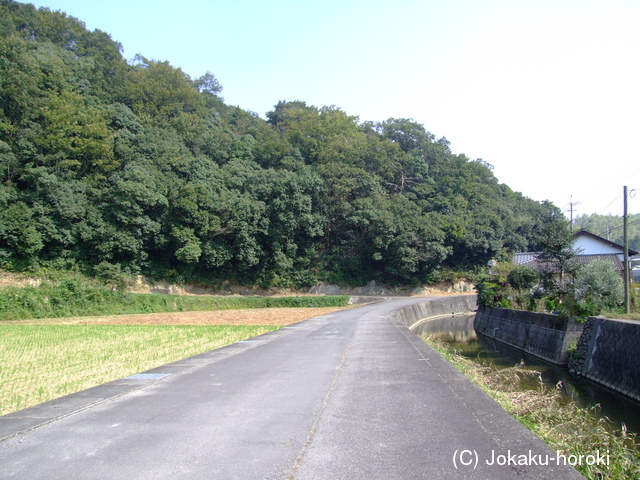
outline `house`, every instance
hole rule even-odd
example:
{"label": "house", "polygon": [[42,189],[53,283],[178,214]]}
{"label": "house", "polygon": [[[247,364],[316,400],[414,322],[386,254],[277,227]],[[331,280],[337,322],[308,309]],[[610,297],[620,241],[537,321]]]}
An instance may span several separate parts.
{"label": "house", "polygon": [[[580,264],[587,264],[596,259],[604,259],[613,263],[615,267],[622,275],[624,271],[624,247],[601,237],[584,230],[581,230],[574,235],[574,242],[573,246],[577,253],[574,261]],[[528,265],[534,268],[543,268],[542,263],[537,259],[541,252],[526,252],[522,253],[516,253],[513,258],[514,265]],[[640,252],[630,249],[628,251],[629,257],[638,256]]]}
{"label": "house", "polygon": [[[578,256],[601,255],[617,255],[620,261],[624,261],[624,246],[615,243],[584,230],[581,230],[574,235],[574,247],[578,252]],[[639,252],[629,249],[628,253],[630,258],[631,257],[639,254]]]}

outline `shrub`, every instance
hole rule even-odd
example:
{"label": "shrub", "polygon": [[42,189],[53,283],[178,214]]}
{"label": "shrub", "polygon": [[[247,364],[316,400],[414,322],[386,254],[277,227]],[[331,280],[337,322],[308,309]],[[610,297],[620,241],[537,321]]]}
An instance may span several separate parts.
{"label": "shrub", "polygon": [[574,284],[575,290],[575,298],[580,305],[588,305],[589,314],[598,314],[604,309],[618,308],[624,300],[624,287],[622,279],[612,263],[603,259],[596,259],[590,263],[581,267],[577,272]]}
{"label": "shrub", "polygon": [[498,279],[487,275],[476,279],[476,289],[478,297],[478,304],[487,307],[500,307],[505,298],[504,285],[500,284]]}
{"label": "shrub", "polygon": [[127,286],[128,280],[127,276],[122,272],[120,264],[114,264],[104,261],[93,267],[94,273],[96,277],[104,281],[104,283],[108,286],[122,290]]}
{"label": "shrub", "polygon": [[507,282],[515,289],[520,291],[525,289],[527,290],[532,288],[538,280],[538,273],[531,267],[524,265],[519,265],[509,272],[507,276]]}

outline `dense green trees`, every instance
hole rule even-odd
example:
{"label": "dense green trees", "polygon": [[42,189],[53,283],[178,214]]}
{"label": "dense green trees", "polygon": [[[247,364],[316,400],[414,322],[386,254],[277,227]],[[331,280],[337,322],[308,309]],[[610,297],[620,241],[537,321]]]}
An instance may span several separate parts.
{"label": "dense green trees", "polygon": [[451,153],[447,139],[437,139],[414,120],[392,118],[381,123],[363,122],[334,106],[317,108],[302,101],[280,101],[264,120],[240,108],[227,106],[220,95],[222,88],[211,72],[195,80],[167,62],[148,59],[141,55],[129,64],[121,57],[122,47],[102,31],[88,32],[83,23],[73,17],[9,0],[0,0],[0,267],[22,269],[37,265],[75,266],[101,275],[105,270],[201,281],[233,279],[246,283],[279,286],[310,285],[320,281],[359,283],[371,280],[412,284],[436,279],[444,267],[470,270],[510,251],[534,249],[550,209],[559,215],[554,206],[537,204],[497,182],[488,164]]}

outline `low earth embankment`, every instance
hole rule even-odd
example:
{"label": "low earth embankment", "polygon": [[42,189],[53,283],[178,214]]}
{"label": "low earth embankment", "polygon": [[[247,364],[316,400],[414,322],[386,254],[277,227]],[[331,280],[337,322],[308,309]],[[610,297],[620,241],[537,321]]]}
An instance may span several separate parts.
{"label": "low earth embankment", "polygon": [[123,291],[114,290],[108,287],[70,279],[59,282],[44,282],[37,286],[13,287],[3,288],[0,293],[0,321],[74,317],[136,314],[141,313],[181,313],[191,311],[211,311],[236,309],[320,307],[341,307],[347,305],[349,297],[345,295],[337,296],[259,297],[241,297],[146,294],[134,294]]}
{"label": "low earth embankment", "polygon": [[54,272],[53,278],[40,278],[0,271],[0,321],[76,317],[121,315],[145,313],[177,313],[235,309],[319,307],[338,307],[346,305],[350,296],[446,296],[468,293],[472,285],[461,281],[456,284],[438,284],[415,289],[398,287],[392,288],[372,282],[363,287],[345,288],[328,285],[317,286],[306,292],[287,290],[267,290],[224,283],[216,290],[193,285],[175,284],[158,281],[151,282],[140,277],[129,289],[122,287],[116,288],[78,274],[63,272]]}

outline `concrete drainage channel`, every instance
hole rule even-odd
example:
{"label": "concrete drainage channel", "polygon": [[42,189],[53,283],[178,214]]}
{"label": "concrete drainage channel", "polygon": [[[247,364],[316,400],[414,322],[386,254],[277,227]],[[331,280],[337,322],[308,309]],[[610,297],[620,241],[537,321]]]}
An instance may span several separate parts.
{"label": "concrete drainage channel", "polygon": [[411,330],[415,329],[417,325],[433,317],[452,316],[463,314],[473,314],[477,308],[477,299],[476,295],[459,295],[457,296],[441,297],[425,299],[424,302],[414,304],[403,308],[397,311],[396,316],[401,323]]}

